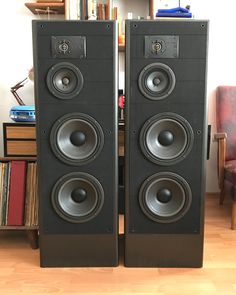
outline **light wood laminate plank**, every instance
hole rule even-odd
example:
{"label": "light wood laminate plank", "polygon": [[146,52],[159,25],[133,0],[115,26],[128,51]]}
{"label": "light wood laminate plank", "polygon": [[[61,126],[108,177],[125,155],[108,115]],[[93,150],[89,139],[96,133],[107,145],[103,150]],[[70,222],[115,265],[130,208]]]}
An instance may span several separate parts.
{"label": "light wood laminate plank", "polygon": [[[223,294],[225,295],[236,294],[236,231],[231,231],[230,226],[231,206],[229,198],[225,200],[225,204],[221,206],[218,205],[218,195],[211,195],[206,198],[205,240],[204,259],[204,267],[199,269],[153,268],[125,268],[122,264],[118,267],[112,268],[39,268],[39,251],[31,249],[23,232],[0,232],[0,286],[1,294],[99,294],[145,294],[168,295],[194,295]],[[123,220],[119,222],[123,227]]]}

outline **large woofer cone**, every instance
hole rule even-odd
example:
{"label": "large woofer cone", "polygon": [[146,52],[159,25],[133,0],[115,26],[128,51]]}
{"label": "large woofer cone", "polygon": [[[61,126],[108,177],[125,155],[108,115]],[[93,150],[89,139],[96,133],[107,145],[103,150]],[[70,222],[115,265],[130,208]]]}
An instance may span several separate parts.
{"label": "large woofer cone", "polygon": [[47,85],[50,92],[56,97],[62,99],[71,99],[78,95],[81,90],[83,86],[83,78],[82,74],[78,68],[72,64],[67,62],[61,62],[50,68],[47,75]]}
{"label": "large woofer cone", "polygon": [[163,113],[154,116],[147,121],[146,121],[141,130],[140,135],[140,145],[143,152],[146,157],[152,162],[162,165],[170,165],[178,162],[182,160],[188,154],[192,147],[194,138],[193,131],[190,125],[187,120],[177,114],[171,113]]}
{"label": "large woofer cone", "polygon": [[187,182],[180,176],[176,174],[167,172],[158,173],[145,180],[141,187],[139,195],[139,200],[141,208],[144,214],[149,218],[157,222],[164,223],[169,223],[174,222],[180,219],[185,215],[189,208],[191,204],[192,199],[192,195],[191,190]]}
{"label": "large woofer cone", "polygon": [[101,211],[104,201],[104,192],[102,186],[98,180],[93,176],[86,173],[79,172],[77,173],[71,173],[64,176],[57,181],[53,188],[51,196],[52,204],[54,209],[61,218],[70,222],[75,223],[80,223],[88,221],[94,218]]}
{"label": "large woofer cone", "polygon": [[170,95],[173,90],[175,86],[175,81],[176,81],[174,73],[170,67],[164,64],[160,63],[152,63],[145,67],[141,72],[139,76],[139,82],[138,80],[140,90],[145,97],[152,100],[158,100],[163,99]]}
{"label": "large woofer cone", "polygon": [[61,160],[68,164],[76,165],[80,165],[85,164],[95,159],[98,155],[102,149],[104,144],[104,135],[101,127],[98,122],[87,114],[77,113],[72,113],[62,117],[55,122],[52,128],[50,136],[50,141],[52,149],[55,155]]}

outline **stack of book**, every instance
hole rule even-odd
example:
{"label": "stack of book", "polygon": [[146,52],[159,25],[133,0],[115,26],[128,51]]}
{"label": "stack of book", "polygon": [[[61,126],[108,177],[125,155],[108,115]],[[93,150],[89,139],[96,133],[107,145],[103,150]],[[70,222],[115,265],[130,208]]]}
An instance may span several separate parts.
{"label": "stack of book", "polygon": [[38,204],[37,183],[37,179],[36,162],[29,162],[21,160],[17,161],[13,160],[8,162],[0,162],[0,226],[38,226]]}
{"label": "stack of book", "polygon": [[117,7],[113,7],[113,0],[66,0],[65,3],[65,9],[66,19],[69,20],[116,20],[117,18]]}

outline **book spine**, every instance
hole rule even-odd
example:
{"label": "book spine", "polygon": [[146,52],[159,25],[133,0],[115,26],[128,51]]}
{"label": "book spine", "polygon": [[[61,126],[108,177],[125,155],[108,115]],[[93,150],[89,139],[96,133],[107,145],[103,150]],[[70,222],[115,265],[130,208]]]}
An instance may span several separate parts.
{"label": "book spine", "polygon": [[70,18],[70,0],[65,0],[65,20],[69,20]]}
{"label": "book spine", "polygon": [[77,12],[77,20],[81,20],[81,0],[77,0],[77,8],[76,6]]}
{"label": "book spine", "polygon": [[117,20],[118,18],[118,7],[114,7],[113,10],[113,20]]}
{"label": "book spine", "polygon": [[87,0],[81,0],[81,19],[83,20],[87,19]]}
{"label": "book spine", "polygon": [[39,208],[38,191],[38,184],[37,167],[37,163],[34,163],[35,171],[34,180],[33,178],[34,188],[34,216],[33,225],[36,226],[38,225],[38,212]]}
{"label": "book spine", "polygon": [[2,215],[3,203],[3,199],[4,183],[4,166],[5,164],[1,162],[0,165],[0,225],[2,225]]}
{"label": "book spine", "polygon": [[6,193],[5,200],[5,210],[3,218],[4,218],[4,225],[8,224],[7,223],[8,213],[9,195],[10,181],[11,166],[11,162],[8,162],[7,165],[7,169],[6,174],[7,172],[6,183],[6,191],[5,195]]}
{"label": "book spine", "polygon": [[88,0],[88,20],[96,20],[97,18],[97,1],[95,0]]}
{"label": "book spine", "polygon": [[4,163],[3,187],[2,198],[1,216],[1,225],[6,225],[6,219],[7,207],[9,191],[9,172],[10,166],[9,162],[5,162],[7,163]]}
{"label": "book spine", "polygon": [[32,167],[33,163],[28,163],[27,169],[26,184],[26,189],[25,206],[24,223],[27,226],[31,226],[30,221],[30,217],[29,219],[30,213],[30,212],[32,205],[32,192],[34,188],[32,184]]}
{"label": "book spine", "polygon": [[70,0],[70,20],[77,20],[77,0]]}
{"label": "book spine", "polygon": [[26,161],[13,161],[12,160],[11,165],[10,181],[9,196],[8,216],[7,225],[13,226],[22,225],[23,225],[24,221],[24,213],[25,201],[26,179]]}

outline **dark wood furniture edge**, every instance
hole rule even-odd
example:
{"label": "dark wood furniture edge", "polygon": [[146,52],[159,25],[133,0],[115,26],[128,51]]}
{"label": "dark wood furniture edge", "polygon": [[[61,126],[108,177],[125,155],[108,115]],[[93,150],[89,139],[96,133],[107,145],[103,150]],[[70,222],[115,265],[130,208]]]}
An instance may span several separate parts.
{"label": "dark wood furniture edge", "polygon": [[38,229],[28,229],[27,231],[26,229],[28,239],[31,247],[33,249],[38,249],[39,245],[38,236],[39,238],[38,233]]}

